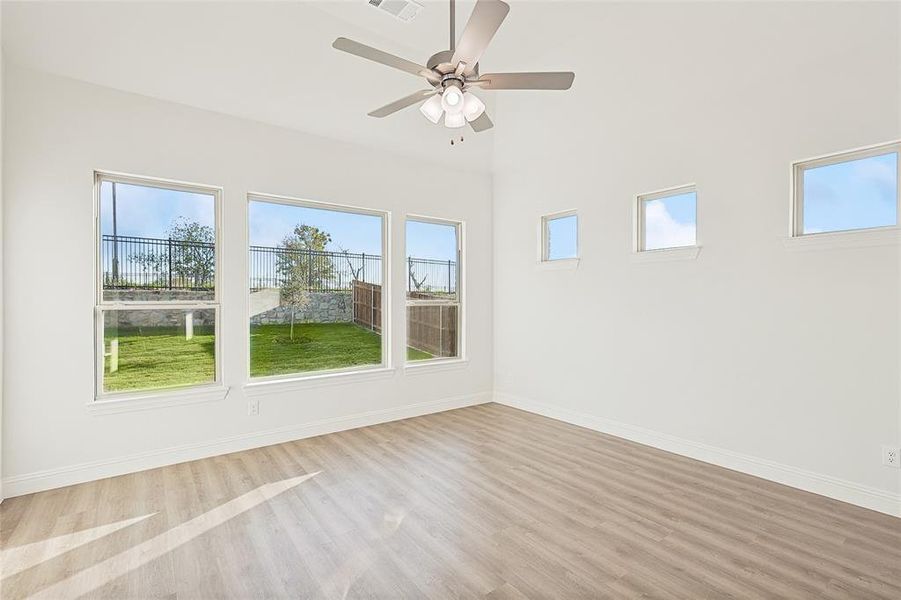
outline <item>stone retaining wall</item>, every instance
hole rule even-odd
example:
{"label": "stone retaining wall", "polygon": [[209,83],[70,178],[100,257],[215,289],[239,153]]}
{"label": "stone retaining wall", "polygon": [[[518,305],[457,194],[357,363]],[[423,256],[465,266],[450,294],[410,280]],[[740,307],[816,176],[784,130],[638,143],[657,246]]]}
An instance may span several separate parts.
{"label": "stone retaining wall", "polygon": [[[353,304],[350,292],[311,292],[307,306],[298,310],[295,315],[295,322],[335,323],[337,322],[353,322]],[[283,305],[262,313],[251,318],[251,324],[288,324],[291,320],[291,307]]]}
{"label": "stone retaining wall", "polygon": [[[296,311],[295,322],[335,323],[336,322],[353,322],[353,305],[351,292],[310,292],[307,306]],[[122,327],[184,327],[186,310],[175,306],[171,309],[106,311],[106,328],[117,326]],[[125,301],[145,301],[149,302],[175,300],[187,301],[212,299],[210,291],[171,290],[108,290],[104,293],[107,299]],[[251,324],[288,324],[291,320],[291,307],[282,305],[252,317]],[[214,311],[209,309],[193,309],[193,326],[214,325]]]}
{"label": "stone retaining wall", "polygon": [[157,289],[124,289],[120,290],[104,290],[104,299],[112,301],[133,301],[160,302],[176,300],[177,301],[209,301],[214,299],[214,292],[211,290],[179,290]]}

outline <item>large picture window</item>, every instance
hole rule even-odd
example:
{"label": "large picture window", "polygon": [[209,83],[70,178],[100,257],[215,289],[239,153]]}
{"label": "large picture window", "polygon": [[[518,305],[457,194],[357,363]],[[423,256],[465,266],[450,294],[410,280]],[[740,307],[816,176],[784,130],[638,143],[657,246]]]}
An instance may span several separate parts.
{"label": "large picture window", "polygon": [[353,370],[386,364],[387,342],[383,335],[386,270],[384,251],[388,216],[382,212],[252,194],[249,198],[249,293],[250,377],[255,378],[281,378],[309,373]]}
{"label": "large picture window", "polygon": [[794,187],[793,210],[794,219],[792,235],[799,236],[835,232],[892,227],[898,225],[898,213],[901,196],[899,189],[899,179],[901,144],[893,143],[862,150],[845,152],[793,164]]}
{"label": "large picture window", "polygon": [[461,223],[416,217],[406,219],[406,272],[407,361],[413,362],[461,357],[461,262],[462,256]]}
{"label": "large picture window", "polygon": [[95,177],[95,199],[97,206],[97,301],[96,306],[97,398],[111,398],[175,388],[215,384],[220,381],[218,332],[218,217],[220,192],[217,188],[135,177],[98,173]]}

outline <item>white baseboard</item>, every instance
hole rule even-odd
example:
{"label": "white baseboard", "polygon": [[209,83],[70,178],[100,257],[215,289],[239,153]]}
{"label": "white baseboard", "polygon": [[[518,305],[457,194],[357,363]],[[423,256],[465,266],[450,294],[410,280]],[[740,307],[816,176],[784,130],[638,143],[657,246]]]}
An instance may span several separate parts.
{"label": "white baseboard", "polygon": [[901,495],[768,460],[715,447],[625,423],[577,412],[502,392],[495,392],[495,402],[667,451],[845,502],[901,518]]}
{"label": "white baseboard", "polygon": [[4,478],[1,483],[4,497],[12,497],[194,460],[331,433],[490,402],[492,398],[491,392],[473,394],[331,418],[303,424],[244,434],[210,441],[167,448],[111,459],[78,464]]}

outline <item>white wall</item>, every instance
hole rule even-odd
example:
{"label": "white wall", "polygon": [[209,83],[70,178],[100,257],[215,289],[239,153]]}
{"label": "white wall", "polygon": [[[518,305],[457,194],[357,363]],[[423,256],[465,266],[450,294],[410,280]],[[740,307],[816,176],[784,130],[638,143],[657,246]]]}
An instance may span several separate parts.
{"label": "white wall", "polygon": [[[899,256],[897,246],[801,251],[787,248],[789,165],[794,160],[899,138],[899,5],[895,3],[771,3],[615,4],[569,4],[558,19],[540,20],[548,40],[568,31],[568,44],[549,44],[533,69],[575,68],[575,87],[566,94],[509,93],[498,100],[494,187],[495,308],[495,384],[500,400],[901,515],[901,472],[880,465],[880,444],[899,443]],[[695,261],[636,263],[630,258],[633,195],[690,182],[698,184],[700,255]],[[579,208],[583,236],[581,265],[577,270],[549,271],[536,268],[537,224],[541,213]],[[521,25],[530,21],[530,4],[517,5]]]}
{"label": "white wall", "polygon": [[[4,497],[2,479],[3,437],[2,433],[3,393],[4,386],[3,379],[3,367],[4,363],[3,352],[4,343],[3,324],[4,305],[3,300],[3,186],[3,145],[4,99],[3,81],[4,77],[4,65],[2,43],[0,43],[0,503]],[[0,11],[0,32],[2,32],[2,11]]]}
{"label": "white wall", "polygon": [[[5,205],[4,244],[6,336],[6,372],[3,429],[3,474],[7,496],[116,473],[298,437],[487,399],[492,386],[492,286],[490,179],[489,175],[448,171],[308,135],[22,69],[8,63],[5,84],[6,117],[3,188]],[[392,210],[391,258],[399,265],[403,257],[403,216],[407,213],[466,220],[467,330],[469,362],[464,369],[406,376],[401,368],[389,378],[263,396],[259,416],[249,417],[243,387],[248,343],[246,315],[246,194],[248,190]],[[224,186],[222,338],[225,383],[233,387],[226,400],[118,414],[91,414],[86,408],[93,395],[93,284],[92,175],[94,168]],[[403,293],[395,293],[392,300],[394,357],[404,356]],[[467,194],[439,184],[442,178],[467,181]],[[404,270],[394,269],[392,280],[397,290],[403,290]]]}

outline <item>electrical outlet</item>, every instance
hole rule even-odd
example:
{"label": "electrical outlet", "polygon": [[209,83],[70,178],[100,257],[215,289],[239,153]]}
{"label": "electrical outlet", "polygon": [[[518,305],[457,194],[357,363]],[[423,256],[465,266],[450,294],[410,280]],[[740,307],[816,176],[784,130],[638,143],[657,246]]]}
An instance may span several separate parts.
{"label": "electrical outlet", "polygon": [[250,398],[248,401],[248,415],[253,416],[259,415],[259,400],[256,398]]}
{"label": "electrical outlet", "polygon": [[882,465],[897,468],[901,468],[901,448],[896,446],[882,445]]}

